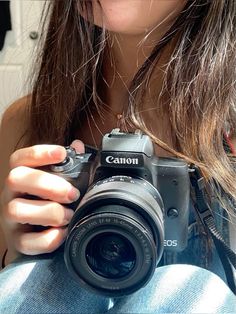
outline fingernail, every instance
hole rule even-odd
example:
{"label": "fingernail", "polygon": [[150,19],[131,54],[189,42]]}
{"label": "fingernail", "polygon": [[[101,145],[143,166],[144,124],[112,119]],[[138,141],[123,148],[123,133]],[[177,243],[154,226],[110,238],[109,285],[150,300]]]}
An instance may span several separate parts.
{"label": "fingernail", "polygon": [[72,202],[73,202],[79,199],[80,195],[80,194],[79,190],[73,187],[72,187],[70,191],[68,193],[68,199]]}
{"label": "fingernail", "polygon": [[65,212],[65,216],[64,221],[65,223],[69,223],[71,220],[74,214],[74,211],[70,209],[67,209]]}

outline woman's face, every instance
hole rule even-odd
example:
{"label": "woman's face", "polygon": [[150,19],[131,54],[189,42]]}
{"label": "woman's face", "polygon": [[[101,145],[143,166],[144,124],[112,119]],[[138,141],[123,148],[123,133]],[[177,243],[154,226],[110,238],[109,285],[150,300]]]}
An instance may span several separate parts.
{"label": "woman's face", "polygon": [[186,0],[93,0],[93,5],[94,23],[100,27],[104,26],[109,31],[122,34],[133,35],[138,35],[145,34],[156,26],[161,23],[160,27],[166,25],[176,17],[184,7],[186,3]]}

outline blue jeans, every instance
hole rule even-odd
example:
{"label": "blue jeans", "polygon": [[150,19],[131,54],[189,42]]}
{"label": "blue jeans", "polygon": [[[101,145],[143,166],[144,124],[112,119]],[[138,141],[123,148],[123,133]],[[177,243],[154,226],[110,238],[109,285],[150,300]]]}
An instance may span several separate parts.
{"label": "blue jeans", "polygon": [[93,294],[83,289],[75,282],[71,278],[67,272],[61,250],[51,254],[47,254],[39,256],[23,256],[15,261],[0,272],[0,314],[25,313],[90,313],[106,313],[110,314],[119,313],[218,313],[236,313],[236,298],[223,281],[216,275],[204,269],[195,266],[185,265],[170,265],[157,268],[155,273],[150,282],[143,288],[131,295],[124,297],[114,299]]}

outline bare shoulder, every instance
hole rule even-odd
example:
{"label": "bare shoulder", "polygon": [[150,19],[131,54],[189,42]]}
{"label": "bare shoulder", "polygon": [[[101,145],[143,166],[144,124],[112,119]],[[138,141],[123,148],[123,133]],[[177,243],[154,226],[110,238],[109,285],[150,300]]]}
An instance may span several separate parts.
{"label": "bare shoulder", "polygon": [[3,126],[7,126],[12,123],[16,124],[18,125],[14,125],[18,127],[22,126],[23,128],[23,124],[26,122],[27,116],[27,112],[30,104],[31,98],[31,96],[29,95],[19,99],[9,106],[3,114],[1,124],[1,132]]}
{"label": "bare shoulder", "polygon": [[9,170],[9,158],[12,153],[16,150],[17,145],[19,141],[23,140],[24,136],[26,133],[29,120],[28,115],[28,111],[31,99],[31,96],[25,96],[15,102],[7,108],[2,117],[0,127],[0,148],[1,154],[0,177],[0,190],[2,189],[3,183],[7,174]]}

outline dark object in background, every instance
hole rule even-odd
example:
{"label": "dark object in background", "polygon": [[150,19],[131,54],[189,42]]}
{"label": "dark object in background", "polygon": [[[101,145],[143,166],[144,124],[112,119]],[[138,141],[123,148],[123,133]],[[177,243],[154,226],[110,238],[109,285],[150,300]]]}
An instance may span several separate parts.
{"label": "dark object in background", "polygon": [[10,1],[0,1],[0,50],[4,49],[3,48],[6,35],[6,33],[7,31],[13,29],[11,28],[11,24],[10,5]]}

